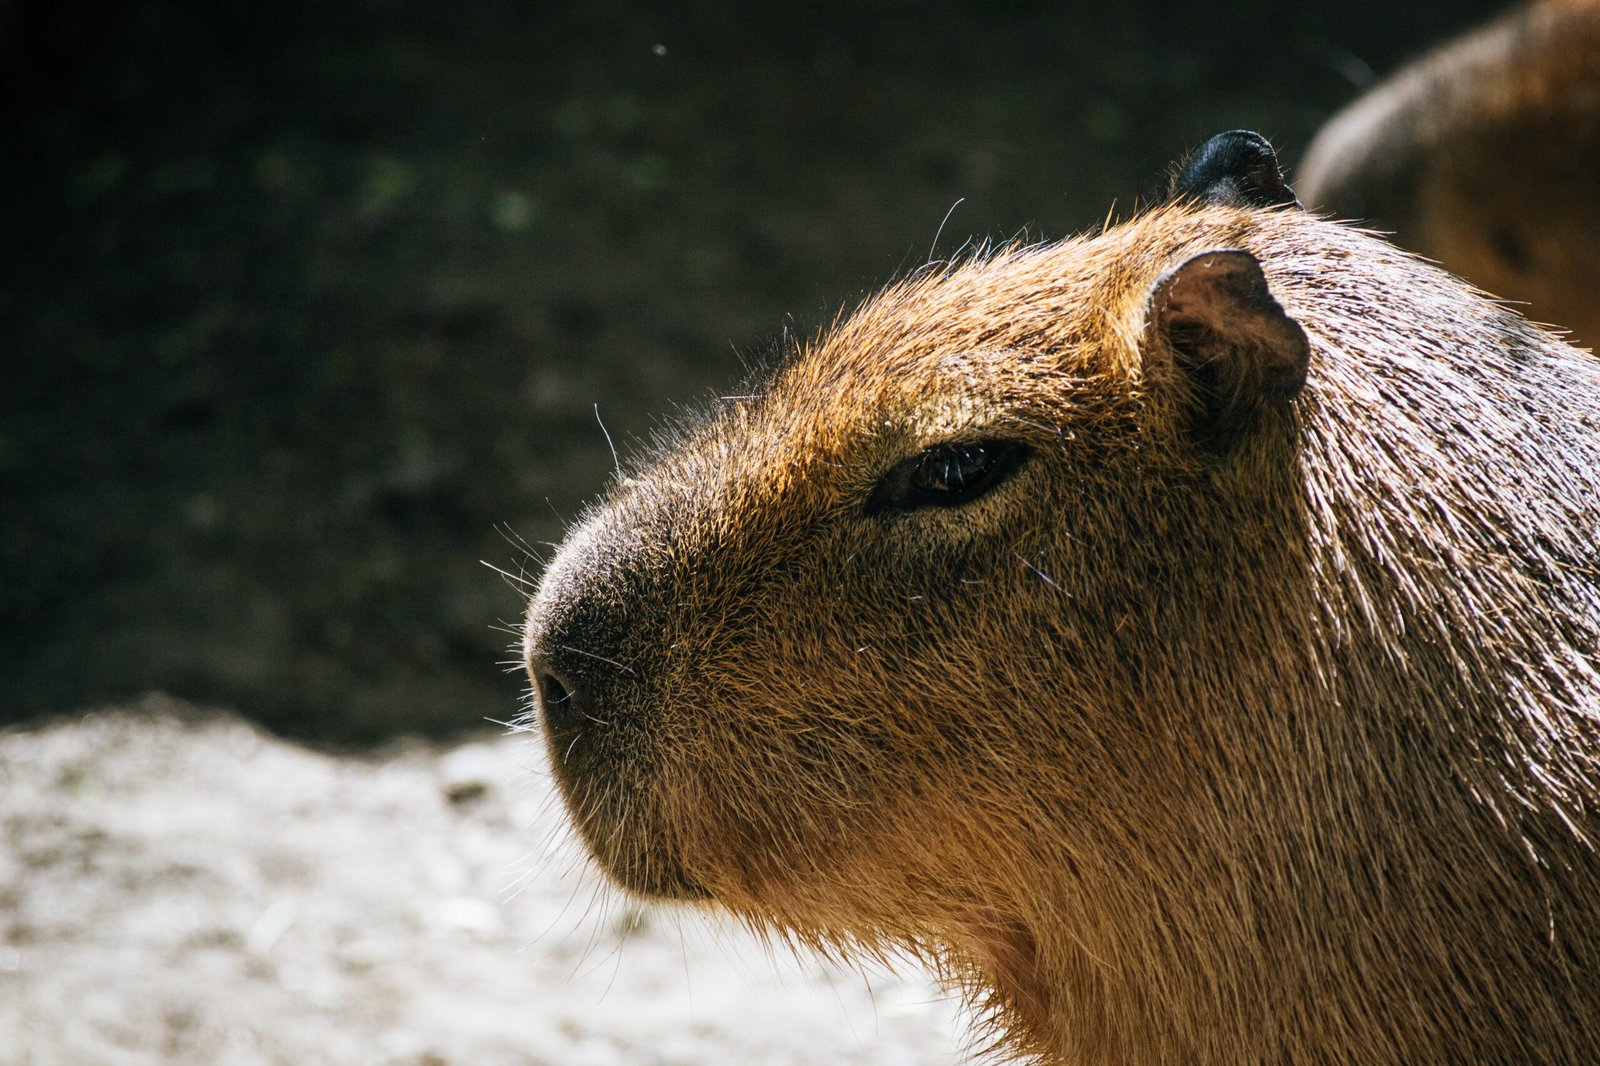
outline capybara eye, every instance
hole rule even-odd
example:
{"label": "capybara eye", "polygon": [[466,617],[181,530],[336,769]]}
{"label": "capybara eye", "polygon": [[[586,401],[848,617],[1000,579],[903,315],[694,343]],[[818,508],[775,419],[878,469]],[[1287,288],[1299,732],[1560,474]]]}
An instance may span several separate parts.
{"label": "capybara eye", "polygon": [[870,515],[893,511],[907,511],[923,507],[954,507],[973,501],[999,485],[1019,469],[1029,456],[1030,448],[1015,441],[988,440],[952,442],[932,446],[897,465],[881,478],[866,503],[865,512]]}

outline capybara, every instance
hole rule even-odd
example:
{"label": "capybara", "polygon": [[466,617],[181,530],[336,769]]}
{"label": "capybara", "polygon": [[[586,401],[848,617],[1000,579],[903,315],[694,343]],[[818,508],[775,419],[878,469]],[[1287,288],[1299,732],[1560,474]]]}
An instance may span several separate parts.
{"label": "capybara", "polygon": [[1600,363],[1390,243],[1299,210],[1264,140],[1238,131],[1213,140],[1179,175],[1170,199],[1104,231],[1054,244],[1009,245],[911,274],[791,353],[746,395],[728,399],[623,473],[553,558],[526,616],[525,653],[553,772],[581,837],[613,881],[642,897],[711,902],[782,939],[847,955],[912,954],[965,991],[1003,1049],[1046,1063],[1600,1063]]}
{"label": "capybara", "polygon": [[1309,148],[1297,185],[1308,206],[1392,232],[1400,244],[1427,256],[1497,296],[1518,302],[1526,316],[1570,330],[1576,343],[1600,345],[1600,0],[1547,0],[1520,8],[1416,61],[1332,118]]}

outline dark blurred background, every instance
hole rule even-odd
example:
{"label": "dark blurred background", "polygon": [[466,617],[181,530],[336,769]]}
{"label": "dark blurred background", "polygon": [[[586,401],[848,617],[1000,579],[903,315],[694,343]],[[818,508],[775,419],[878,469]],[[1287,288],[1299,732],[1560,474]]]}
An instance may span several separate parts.
{"label": "dark blurred background", "polygon": [[675,407],[738,379],[785,328],[805,330],[925,257],[948,211],[938,250],[949,254],[969,235],[1063,237],[1155,188],[1173,157],[1217,131],[1244,125],[1269,135],[1292,166],[1320,123],[1377,75],[1504,5],[1317,2],[825,2],[783,9],[748,3],[541,3],[536,0],[146,0],[110,6],[79,0],[0,0],[0,659],[0,722],[75,709],[156,689],[238,708],[284,734],[359,743],[410,730],[444,735],[515,715],[523,681],[502,671],[522,597],[480,559],[514,572],[531,564],[515,540],[552,541],[608,476],[612,459],[594,408],[624,450]]}

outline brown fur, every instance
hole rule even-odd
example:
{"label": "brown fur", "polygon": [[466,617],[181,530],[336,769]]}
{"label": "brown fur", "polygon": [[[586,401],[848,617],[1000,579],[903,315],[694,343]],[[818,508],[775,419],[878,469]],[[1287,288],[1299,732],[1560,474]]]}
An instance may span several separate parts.
{"label": "brown fur", "polygon": [[[1600,366],[1390,244],[1299,212],[1176,204],[1089,237],[999,251],[892,286],[796,354],[752,398],[731,402],[617,485],[568,538],[529,609],[526,652],[545,701],[576,700],[582,724],[548,731],[553,766],[584,839],[613,878],[642,895],[710,899],[757,927],[843,953],[911,951],[985,1005],[1005,1047],[1050,1064],[1600,1062]],[[1193,386],[1149,321],[1152,288],[1175,265],[1206,249],[1246,249],[1310,343],[1309,382],[1220,451],[1195,443]],[[1007,483],[964,507],[866,517],[862,503],[885,470],[938,441],[1000,436],[1028,442],[1035,454]]]}
{"label": "brown fur", "polygon": [[1424,57],[1352,104],[1321,131],[1308,152],[1297,189],[1309,206],[1393,232],[1398,242],[1439,262],[1496,295],[1520,302],[1527,316],[1569,329],[1578,343],[1600,344],[1600,1],[1547,0],[1523,8]]}

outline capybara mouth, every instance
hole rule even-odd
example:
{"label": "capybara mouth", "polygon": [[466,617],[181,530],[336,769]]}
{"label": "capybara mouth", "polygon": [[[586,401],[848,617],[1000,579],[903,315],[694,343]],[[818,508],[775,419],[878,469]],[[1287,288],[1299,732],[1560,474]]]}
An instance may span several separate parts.
{"label": "capybara mouth", "polygon": [[711,893],[692,876],[658,833],[640,824],[642,806],[625,769],[605,750],[610,721],[596,714],[580,690],[569,686],[549,670],[535,673],[536,695],[555,777],[583,841],[607,876],[626,891],[648,899],[687,901],[710,899]]}
{"label": "capybara mouth", "polygon": [[708,901],[713,898],[711,891],[690,876],[675,858],[633,850],[626,856],[608,856],[590,840],[590,849],[606,874],[616,885],[637,896],[652,900],[685,902]]}
{"label": "capybara mouth", "polygon": [[[571,767],[557,767],[556,779],[581,840],[606,876],[621,888],[646,899],[689,901],[711,899],[711,892],[686,870],[680,858],[662,833],[645,824],[643,816],[608,786],[605,778],[573,772]],[[559,737],[552,737],[552,749],[559,747]]]}

